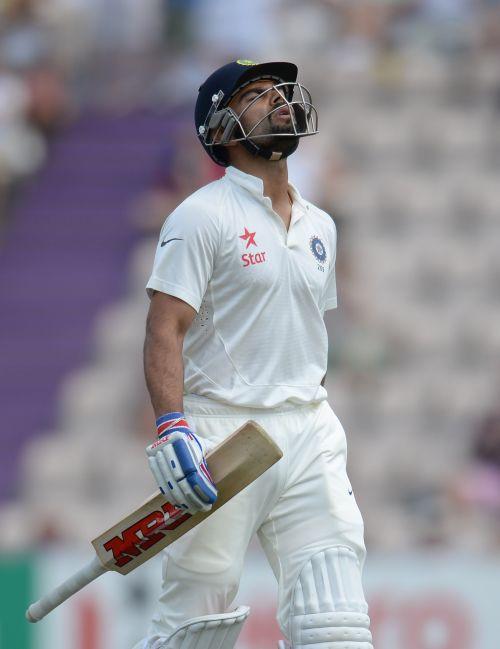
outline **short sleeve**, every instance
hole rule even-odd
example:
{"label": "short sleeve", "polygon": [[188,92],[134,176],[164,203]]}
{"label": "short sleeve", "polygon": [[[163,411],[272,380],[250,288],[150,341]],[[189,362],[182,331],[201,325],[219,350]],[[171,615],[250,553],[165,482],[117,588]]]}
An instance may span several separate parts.
{"label": "short sleeve", "polygon": [[337,300],[336,277],[335,269],[336,255],[337,233],[335,224],[332,219],[333,230],[333,234],[331,238],[331,260],[326,281],[324,297],[324,311],[336,308],[337,306]]}
{"label": "short sleeve", "polygon": [[219,236],[218,224],[215,216],[207,214],[201,206],[185,201],[166,220],[161,231],[151,275],[146,287],[149,297],[156,291],[166,293],[182,300],[198,311],[204,296],[213,271],[218,248]]}

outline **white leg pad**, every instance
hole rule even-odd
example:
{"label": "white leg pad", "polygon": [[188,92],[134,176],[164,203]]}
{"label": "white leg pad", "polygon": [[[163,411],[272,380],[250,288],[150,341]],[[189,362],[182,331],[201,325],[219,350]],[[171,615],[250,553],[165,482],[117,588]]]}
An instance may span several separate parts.
{"label": "white leg pad", "polygon": [[367,605],[364,596],[361,581],[361,570],[355,553],[347,547],[334,547],[315,554],[302,569],[295,587],[291,611],[292,615],[290,633],[291,644],[294,649],[373,649]]}
{"label": "white leg pad", "polygon": [[233,649],[242,627],[250,612],[250,608],[246,606],[240,606],[232,612],[205,616],[189,619],[166,638],[151,639],[147,645],[147,649]]}

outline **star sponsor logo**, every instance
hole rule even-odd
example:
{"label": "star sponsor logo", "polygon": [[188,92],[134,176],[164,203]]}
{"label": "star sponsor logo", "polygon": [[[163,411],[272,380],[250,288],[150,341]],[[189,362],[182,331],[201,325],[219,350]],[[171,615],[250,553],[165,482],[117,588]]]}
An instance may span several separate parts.
{"label": "star sponsor logo", "polygon": [[244,233],[238,237],[246,241],[246,249],[248,249],[250,245],[253,245],[257,247],[257,242],[256,244],[255,238],[256,232],[250,232],[245,226],[244,231]]}
{"label": "star sponsor logo", "polygon": [[[241,255],[241,260],[243,263],[243,267],[253,266],[267,261],[266,256],[266,251],[254,253],[252,252],[245,253]],[[243,234],[239,235],[238,234],[239,238],[246,242],[245,251],[252,245],[258,248],[258,245],[255,239],[256,235],[256,232],[250,232],[246,226]]]}
{"label": "star sponsor logo", "polygon": [[249,253],[243,254],[241,258],[243,262],[243,267],[245,267],[262,263],[266,261],[266,252],[255,253],[257,254]]}

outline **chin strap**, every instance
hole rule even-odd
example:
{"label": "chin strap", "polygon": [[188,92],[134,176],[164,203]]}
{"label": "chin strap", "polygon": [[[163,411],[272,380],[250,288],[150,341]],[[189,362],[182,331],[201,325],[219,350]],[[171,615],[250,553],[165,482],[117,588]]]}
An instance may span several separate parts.
{"label": "chin strap", "polygon": [[247,139],[240,141],[241,145],[254,156],[262,157],[268,160],[275,161],[286,158],[295,152],[299,144],[299,140],[297,137],[296,141],[290,149],[285,152],[275,151],[270,147],[263,147],[256,144],[252,140]]}

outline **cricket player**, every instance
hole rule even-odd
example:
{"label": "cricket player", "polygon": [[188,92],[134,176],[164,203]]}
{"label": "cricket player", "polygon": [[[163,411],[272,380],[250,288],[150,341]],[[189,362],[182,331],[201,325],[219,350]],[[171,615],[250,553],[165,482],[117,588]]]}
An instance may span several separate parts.
{"label": "cricket player", "polygon": [[206,452],[251,418],[260,424],[283,450],[284,457],[256,481],[165,551],[162,592],[148,635],[135,649],[180,649],[196,645],[196,649],[232,649],[249,612],[248,606],[230,610],[239,585],[245,554],[251,538],[256,532],[279,584],[278,623],[292,649],[373,649],[361,577],[365,554],[363,524],[346,471],[346,440],[343,428],[328,403],[323,381],[327,367],[327,334],[322,315],[337,305],[335,273],[336,231],[332,218],[303,198],[287,178],[287,157],[295,151],[301,137],[317,134],[317,115],[308,91],[297,80],[297,66],[286,61],[260,64],[240,59],[216,70],[200,87],[195,110],[196,134],[209,157],[227,169],[224,177],[205,186],[187,198],[167,218],[162,229],[147,290],[151,299],[144,348],[145,377],[157,420],[158,440],[146,449],[149,464],[161,490],[174,505],[190,512],[210,510],[218,495],[204,459]]}

